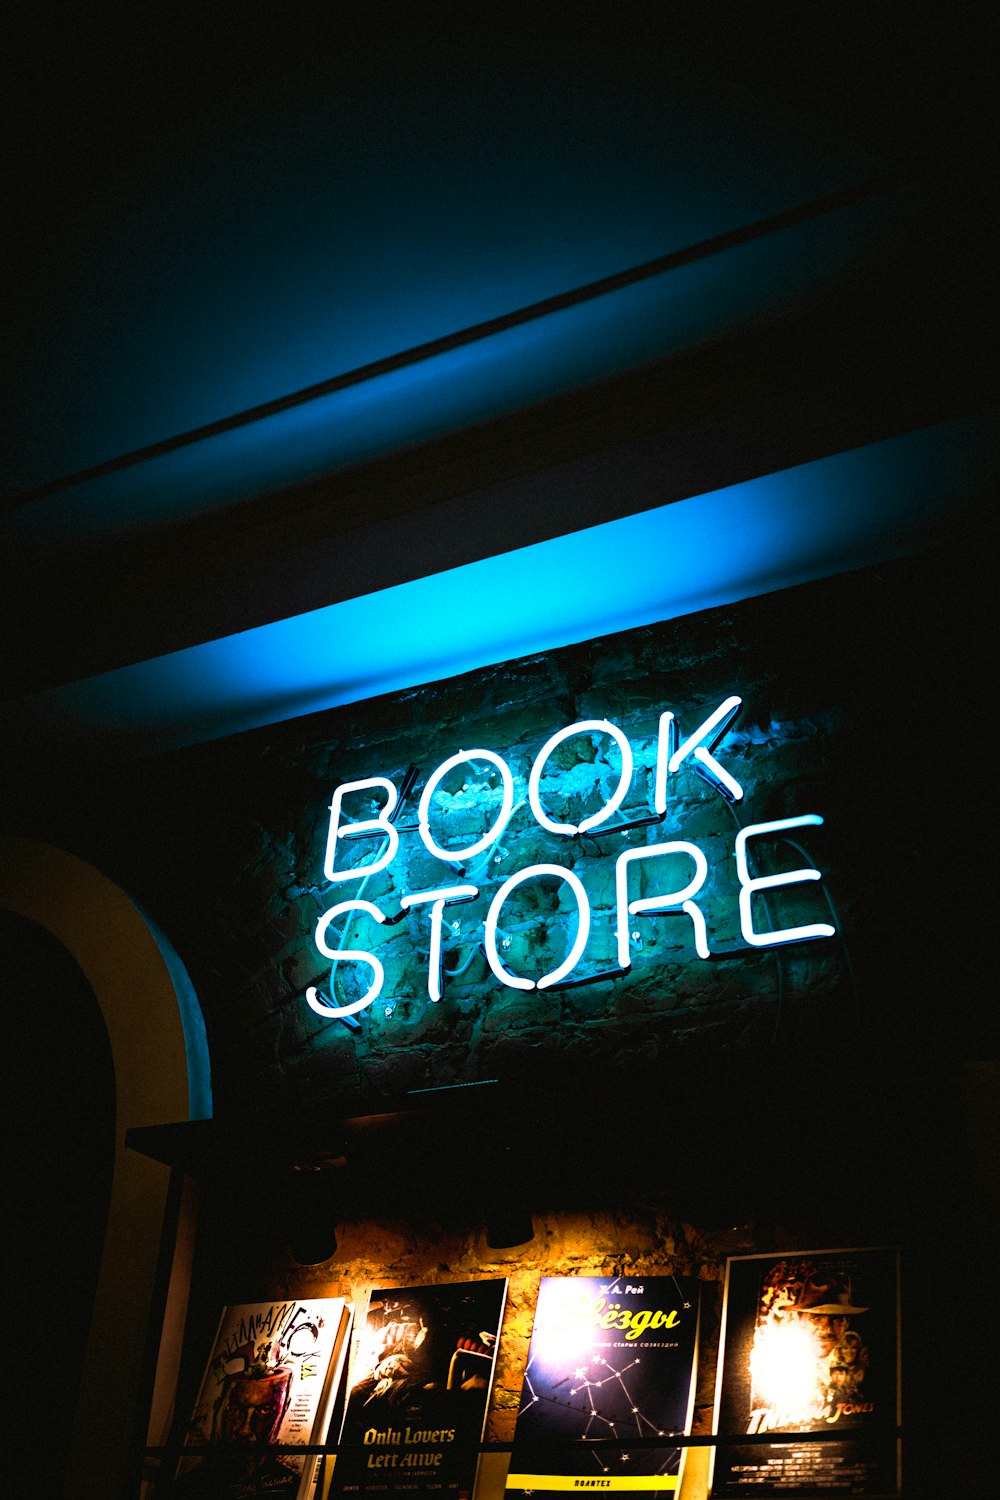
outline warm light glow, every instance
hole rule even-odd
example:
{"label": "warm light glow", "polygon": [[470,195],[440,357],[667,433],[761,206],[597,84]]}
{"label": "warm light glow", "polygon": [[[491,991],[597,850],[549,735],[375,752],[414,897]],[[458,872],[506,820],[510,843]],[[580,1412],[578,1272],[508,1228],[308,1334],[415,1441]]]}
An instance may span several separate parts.
{"label": "warm light glow", "polygon": [[[370,875],[387,867],[394,857],[398,846],[398,834],[390,819],[395,809],[398,798],[397,787],[388,779],[380,776],[360,781],[341,784],[334,792],[330,810],[331,815],[324,864],[324,875],[329,882],[341,881]],[[352,869],[339,872],[335,870],[336,846],[341,837],[372,836],[376,834],[385,835],[388,844],[374,861]],[[374,788],[386,792],[387,801],[385,807],[374,818],[341,824],[341,810],[344,797],[348,793],[369,791]]]}
{"label": "warm light glow", "polygon": [[[553,833],[571,836],[598,826],[614,814],[623,802],[632,779],[633,761],[630,743],[621,729],[606,720],[587,720],[574,723],[553,734],[537,755],[530,774],[528,793],[530,807],[538,825]],[[618,786],[612,796],[598,812],[587,817],[578,825],[556,822],[543,810],[540,799],[540,784],[545,765],[552,751],[567,738],[584,733],[592,734],[599,733],[607,734],[615,740],[621,753],[622,765]]]}
{"label": "warm light glow", "polygon": [[821,1396],[817,1380],[817,1348],[810,1329],[797,1318],[781,1322],[772,1322],[757,1328],[750,1356],[750,1370],[755,1401],[780,1411],[794,1412],[806,1409]]}
{"label": "warm light glow", "polygon": [[352,1387],[373,1376],[377,1368],[387,1356],[387,1328],[375,1318],[369,1316],[363,1323],[357,1348],[351,1364],[351,1381]]}
{"label": "warm light glow", "polygon": [[547,1279],[544,1303],[544,1319],[536,1317],[531,1339],[531,1363],[563,1370],[576,1361],[575,1379],[583,1379],[586,1375],[586,1364],[591,1354],[598,1325],[593,1317],[594,1299],[592,1288],[577,1286],[572,1277]]}
{"label": "warm light glow", "polygon": [[[453,864],[461,864],[486,849],[499,837],[512,814],[514,797],[513,776],[507,764],[499,755],[484,749],[478,748],[468,751],[461,750],[439,765],[428,780],[420,799],[418,817],[420,835],[429,853],[434,857]],[[503,786],[503,799],[500,813],[486,834],[473,844],[461,850],[446,851],[434,840],[429,828],[429,815],[432,798],[441,780],[457,765],[474,760],[485,760],[499,770]]]}

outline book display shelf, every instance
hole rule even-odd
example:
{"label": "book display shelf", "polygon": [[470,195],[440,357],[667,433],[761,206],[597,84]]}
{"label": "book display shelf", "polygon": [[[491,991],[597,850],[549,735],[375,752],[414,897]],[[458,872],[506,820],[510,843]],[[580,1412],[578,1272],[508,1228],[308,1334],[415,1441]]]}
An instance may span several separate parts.
{"label": "book display shelf", "polygon": [[[776,1254],[730,1254],[756,1246],[745,1225],[754,1219],[758,1243],[779,1241],[775,1190],[753,1174],[751,1144],[758,1120],[746,1085],[747,1137],[727,1152],[707,1122],[699,1154],[678,1150],[677,1122],[695,1107],[698,1080],[677,1084],[669,1107],[652,1071],[639,1079],[594,1078],[542,1093],[487,1083],[410,1094],[375,1112],[347,1116],[314,1105],[263,1129],[259,1119],[188,1122],[131,1131],[127,1144],[171,1168],[173,1187],[148,1366],[150,1425],[138,1445],[147,1500],[188,1492],[174,1481],[183,1446],[189,1468],[209,1449],[191,1440],[190,1424],[220,1308],[267,1297],[302,1301],[332,1292],[354,1301],[354,1343],[325,1441],[270,1447],[271,1453],[319,1456],[315,1497],[339,1494],[331,1457],[351,1437],[340,1426],[352,1386],[387,1399],[384,1418],[354,1421],[353,1445],[375,1477],[346,1487],[348,1496],[474,1492],[480,1500],[521,1493],[598,1487],[634,1491],[648,1472],[648,1492],[704,1500],[716,1464],[715,1495],[768,1494],[918,1494],[898,1487],[899,1425],[896,1251],[803,1251],[794,1263]],[[443,1420],[406,1423],[379,1368],[397,1375],[424,1335],[424,1314],[403,1307],[403,1292],[483,1283],[498,1273],[511,1280],[496,1349],[490,1329],[449,1327],[440,1387],[492,1385],[490,1426],[470,1445],[475,1480],[397,1484],[387,1446],[419,1433],[447,1433]],[[777,1322],[797,1338],[808,1321],[837,1324],[840,1353],[823,1364],[825,1414],[779,1405],[746,1351]],[[660,1358],[673,1373],[669,1424],[648,1419],[637,1371]],[[662,1276],[668,1201],[714,1229],[694,1230]],[[377,1308],[378,1337],[387,1341],[364,1373],[365,1304]],[[576,1298],[573,1328],[559,1310],[563,1286]],[[566,1370],[551,1365],[546,1328]],[[726,1394],[716,1391],[717,1372],[726,1364]],[[835,1423],[828,1416],[838,1395],[845,1398]],[[701,1244],[704,1265],[691,1263],[694,1244]],[[864,1422],[876,1405],[877,1395],[878,1431]]]}

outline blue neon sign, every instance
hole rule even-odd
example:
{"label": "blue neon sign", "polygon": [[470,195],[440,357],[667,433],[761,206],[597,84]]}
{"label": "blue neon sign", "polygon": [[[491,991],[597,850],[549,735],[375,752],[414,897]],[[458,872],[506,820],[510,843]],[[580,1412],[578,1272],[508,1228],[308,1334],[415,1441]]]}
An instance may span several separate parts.
{"label": "blue neon sign", "polygon": [[[383,992],[386,969],[377,954],[364,946],[348,946],[352,930],[366,922],[395,925],[412,912],[425,913],[429,928],[428,1000],[441,1000],[446,913],[453,932],[461,925],[451,908],[480,901],[507,824],[526,804],[538,830],[554,841],[645,829],[646,844],[625,849],[614,861],[614,909],[617,968],[587,977],[576,973],[587,951],[592,925],[591,897],[578,869],[547,860],[529,863],[500,881],[479,921],[478,940],[492,976],[504,987],[525,992],[618,977],[628,973],[641,935],[632,923],[657,917],[687,918],[694,957],[702,963],[716,957],[704,908],[710,866],[703,849],[689,838],[656,839],[656,829],[667,817],[673,780],[691,771],[734,808],[744,797],[743,785],[715,753],[743,707],[741,697],[730,694],[682,739],[675,713],[665,709],[659,716],[655,743],[652,809],[636,820],[613,823],[632,786],[636,757],[624,731],[607,719],[578,720],[554,732],[535,753],[523,796],[517,797],[518,779],[503,756],[487,748],[460,749],[440,763],[427,779],[420,797],[417,823],[402,830],[396,824],[403,800],[396,784],[383,774],[338,785],[331,799],[323,871],[330,885],[356,885],[351,896],[332,905],[319,917],[314,940],[318,952],[332,963],[328,995],[311,985],[304,996],[310,1009],[324,1018],[348,1018],[368,1008]],[[824,823],[820,814],[807,814],[736,827],[732,851],[739,885],[738,912],[741,940],[749,951],[833,937],[837,929],[827,920],[773,926],[766,905],[766,892],[822,881],[821,872],[810,865],[764,876],[754,872],[754,840]],[[531,979],[513,969],[503,928],[504,908],[518,889],[538,881],[557,882],[560,903],[576,931],[563,959],[549,972]],[[562,821],[544,804],[543,789],[560,781],[544,775],[560,748],[577,736],[611,743],[614,771],[599,808],[575,822]],[[486,771],[490,783],[478,791],[487,826],[475,838],[447,848],[432,825],[445,779],[462,767]],[[363,895],[372,876],[391,871],[403,838],[416,836],[446,877],[426,889],[405,891],[399,898],[399,911],[391,914]],[[338,965],[367,964],[371,978],[361,997],[337,1002],[335,984]],[[658,861],[664,889],[642,896],[633,892],[636,881]],[[368,857],[354,864],[344,862],[344,847],[357,839],[371,846]],[[371,811],[372,816],[349,816],[350,809]]]}

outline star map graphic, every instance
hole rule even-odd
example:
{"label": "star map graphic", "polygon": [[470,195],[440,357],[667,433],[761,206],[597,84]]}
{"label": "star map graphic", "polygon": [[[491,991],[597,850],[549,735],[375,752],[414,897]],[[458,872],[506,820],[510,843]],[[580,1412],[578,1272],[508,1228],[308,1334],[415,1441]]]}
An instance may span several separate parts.
{"label": "star map graphic", "polygon": [[[638,1356],[617,1368],[606,1358],[598,1356],[589,1365],[579,1365],[571,1374],[576,1383],[569,1390],[565,1400],[537,1392],[528,1373],[525,1377],[525,1391],[527,1398],[521,1409],[525,1413],[537,1402],[548,1402],[566,1412],[578,1414],[583,1426],[577,1437],[584,1441],[600,1438],[616,1438],[630,1434],[637,1437],[662,1437],[673,1436],[640,1408],[626,1378],[642,1364]],[[628,1451],[594,1448],[590,1455],[599,1471],[608,1473],[618,1466],[632,1462],[632,1456]],[[679,1451],[672,1447],[655,1472],[668,1472]],[[592,1367],[594,1375],[587,1373]]]}
{"label": "star map graphic", "polygon": [[689,1421],[698,1315],[698,1284],[683,1278],[657,1276],[644,1278],[546,1277],[541,1283],[514,1442],[509,1489],[544,1493],[546,1476],[608,1476],[612,1488],[621,1480],[650,1477],[650,1491],[661,1489],[664,1476],[678,1474],[682,1448],[675,1442]]}

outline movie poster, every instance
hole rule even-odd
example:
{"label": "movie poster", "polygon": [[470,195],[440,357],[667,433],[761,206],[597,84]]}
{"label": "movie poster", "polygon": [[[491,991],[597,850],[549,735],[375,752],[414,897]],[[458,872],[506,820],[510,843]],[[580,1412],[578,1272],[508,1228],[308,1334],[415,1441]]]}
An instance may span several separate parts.
{"label": "movie poster", "polygon": [[276,1445],[324,1443],[347,1357],[354,1308],[340,1297],[230,1305],[224,1309],[185,1437],[185,1446],[209,1446],[210,1452],[181,1458],[171,1493],[189,1500],[253,1500],[257,1497],[276,1497],[280,1500],[304,1500],[311,1495],[320,1458],[275,1452]]}
{"label": "movie poster", "polygon": [[352,1370],[343,1430],[333,1477],[333,1494],[347,1497],[372,1496],[380,1500],[422,1494],[469,1496],[473,1490],[494,1370],[508,1282],[502,1279],[372,1291]]}
{"label": "movie poster", "polygon": [[816,1432],[824,1438],[813,1442],[720,1443],[715,1454],[712,1497],[753,1495],[787,1497],[817,1493],[892,1497],[899,1493],[898,1260],[895,1249],[878,1248],[737,1257],[728,1261],[715,1411],[716,1431],[719,1435]]}
{"label": "movie poster", "polygon": [[620,1490],[653,1495],[678,1489],[683,1448],[671,1440],[691,1430],[701,1284],[695,1279],[670,1276],[606,1277],[545,1277],[541,1279],[506,1492]]}

